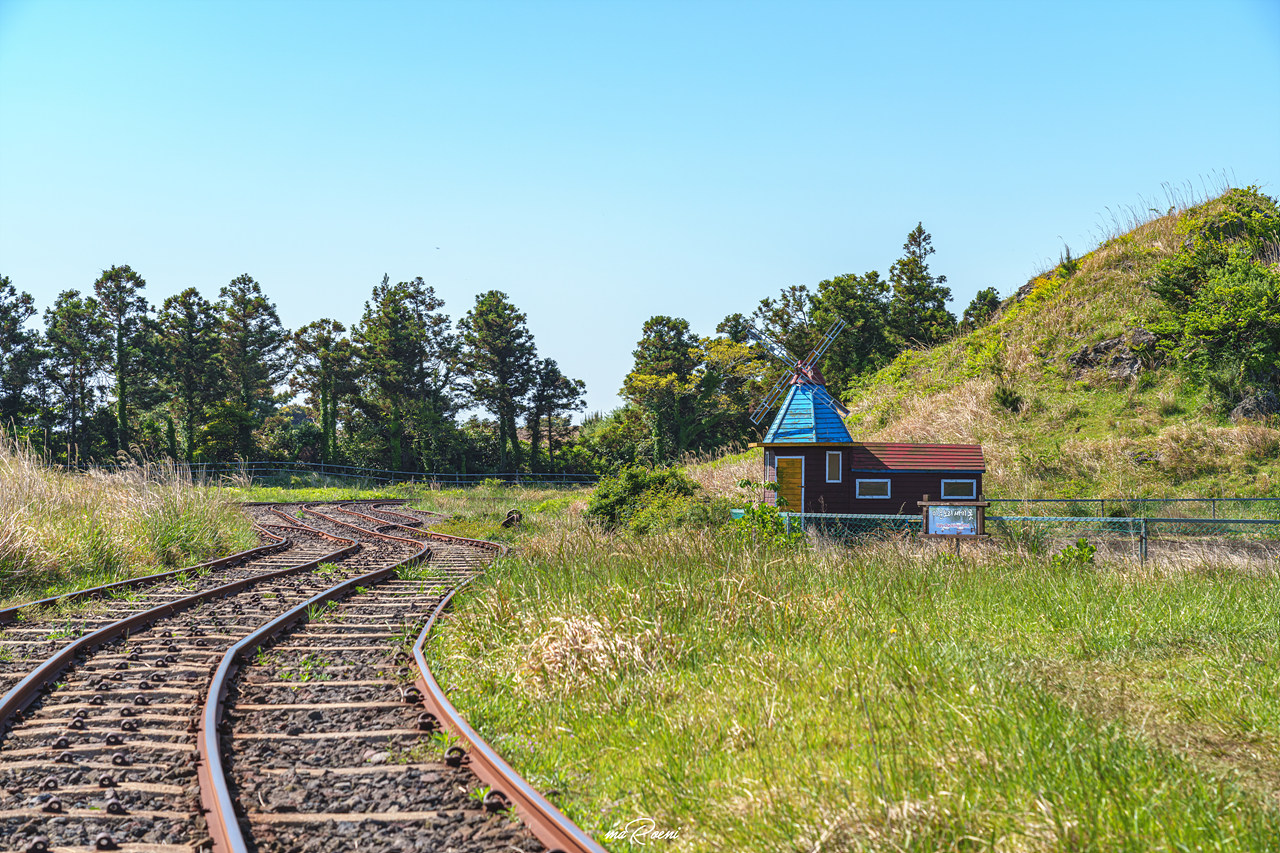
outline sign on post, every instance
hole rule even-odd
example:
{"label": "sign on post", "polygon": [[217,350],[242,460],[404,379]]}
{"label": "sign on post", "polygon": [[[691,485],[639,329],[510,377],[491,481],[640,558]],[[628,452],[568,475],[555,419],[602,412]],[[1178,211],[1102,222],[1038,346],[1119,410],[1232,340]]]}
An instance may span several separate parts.
{"label": "sign on post", "polygon": [[985,509],[990,503],[982,500],[970,501],[930,501],[928,495],[924,495],[924,500],[917,502],[922,511],[922,530],[920,538],[953,539],[958,543],[961,539],[984,539],[988,537],[985,531]]}

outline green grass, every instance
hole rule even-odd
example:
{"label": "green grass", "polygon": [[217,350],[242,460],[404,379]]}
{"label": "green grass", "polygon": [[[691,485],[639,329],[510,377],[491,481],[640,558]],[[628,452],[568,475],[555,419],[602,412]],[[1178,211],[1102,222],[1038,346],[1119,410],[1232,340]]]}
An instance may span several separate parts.
{"label": "green grass", "polygon": [[131,467],[115,473],[92,472],[73,474],[45,467],[30,450],[0,441],[0,607],[204,561],[255,546],[259,542],[248,521],[224,491],[196,487],[172,467],[160,464]]}
{"label": "green grass", "polygon": [[604,834],[645,816],[679,836],[661,843],[680,850],[839,850],[880,849],[1267,850],[1280,838],[1276,791],[1280,784],[1280,585],[1275,576],[1204,570],[1143,574],[1132,564],[1052,569],[1046,559],[992,553],[962,561],[924,548],[747,550],[707,536],[614,538],[566,523],[525,542],[516,556],[500,561],[456,606],[448,627],[432,641],[438,676],[461,711],[513,765],[612,850],[642,847]]}
{"label": "green grass", "polygon": [[297,477],[286,483],[280,477],[264,482],[224,487],[223,491],[237,501],[250,502],[322,502],[379,499],[402,499],[418,493],[424,487],[410,484],[395,484],[368,487],[360,485],[317,485],[313,477]]}
{"label": "green grass", "polygon": [[[465,489],[420,490],[410,502],[412,506],[449,515],[448,520],[431,526],[433,530],[448,534],[509,544],[542,531],[548,520],[563,516],[579,503],[585,505],[591,490],[580,487],[550,487],[504,486],[494,482]],[[509,527],[501,526],[510,510],[518,510],[523,516],[520,524]]]}

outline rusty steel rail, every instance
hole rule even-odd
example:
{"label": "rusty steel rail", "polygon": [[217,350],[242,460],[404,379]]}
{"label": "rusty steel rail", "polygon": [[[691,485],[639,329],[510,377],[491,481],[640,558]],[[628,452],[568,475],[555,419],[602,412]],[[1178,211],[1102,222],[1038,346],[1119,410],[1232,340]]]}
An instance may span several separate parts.
{"label": "rusty steel rail", "polygon": [[[486,550],[494,551],[500,556],[506,556],[510,551],[509,547],[500,543],[475,539],[437,532],[427,528],[417,528],[410,525],[392,522],[352,510],[345,509],[349,502],[337,504],[341,510],[350,514],[358,516],[367,520],[377,522],[385,526],[398,526],[411,528],[429,538],[454,544],[460,544]],[[388,510],[388,514],[396,514],[414,521],[418,520],[404,514]],[[439,516],[443,519],[448,516],[430,511],[422,510]]]}
{"label": "rusty steel rail", "polygon": [[[470,746],[471,768],[478,778],[491,787],[490,797],[496,796],[512,804],[523,822],[548,849],[557,853],[605,853],[604,849],[531,786],[480,737],[445,696],[426,662],[423,646],[441,612],[469,579],[448,592],[435,608],[413,646],[413,656],[420,673],[416,681],[426,711]],[[198,740],[202,761],[199,770],[202,798],[216,853],[247,853],[248,847],[235,812],[234,800],[228,789],[219,743],[219,730],[228,681],[245,653],[304,618],[309,606],[336,598],[357,586],[369,585],[388,576],[402,566],[421,559],[430,549],[422,542],[362,528],[363,533],[411,543],[420,547],[418,554],[392,567],[341,583],[256,630],[226,653],[210,686]],[[507,554],[510,548],[499,543],[425,531],[430,538]],[[343,510],[339,510],[388,526],[408,527],[351,510]]]}
{"label": "rusty steel rail", "polygon": [[176,577],[182,574],[203,569],[213,569],[225,567],[279,550],[288,545],[287,540],[254,524],[256,531],[279,541],[191,566],[124,580],[59,595],[0,609],[0,625],[11,624],[18,621],[21,612],[31,608],[92,598],[120,590],[143,586]]}
{"label": "rusty steel rail", "polygon": [[323,562],[351,554],[359,548],[358,543],[316,530],[325,538],[346,543],[343,547],[298,565],[242,579],[159,605],[103,627],[73,641],[48,658],[13,687],[0,700],[0,731],[7,730],[10,722],[29,705],[81,654],[155,621],[206,601],[242,591],[260,582],[312,570]]}
{"label": "rusty steel rail", "polygon": [[[233,645],[224,655],[209,685],[197,739],[197,747],[201,760],[197,771],[202,805],[206,812],[206,820],[215,853],[248,853],[249,849],[235,811],[235,801],[229,790],[225,766],[222,757],[219,735],[230,679],[238,668],[243,655],[288,629],[306,616],[309,607],[340,597],[358,586],[366,586],[385,579],[402,567],[419,562],[430,553],[428,546],[420,541],[364,529],[329,518],[332,523],[358,530],[362,533],[409,544],[417,548],[418,552],[395,564],[340,583],[306,601],[260,627]],[[295,525],[327,535],[296,519],[288,519]],[[278,510],[274,510],[279,516],[289,518]]]}
{"label": "rusty steel rail", "polygon": [[467,581],[450,591],[437,606],[413,646],[413,655],[420,672],[417,683],[427,709],[446,727],[470,745],[471,770],[483,781],[513,804],[521,818],[536,836],[549,850],[567,853],[605,853],[604,849],[521,777],[468,723],[448,699],[432,674],[424,654],[424,645],[439,616]]}

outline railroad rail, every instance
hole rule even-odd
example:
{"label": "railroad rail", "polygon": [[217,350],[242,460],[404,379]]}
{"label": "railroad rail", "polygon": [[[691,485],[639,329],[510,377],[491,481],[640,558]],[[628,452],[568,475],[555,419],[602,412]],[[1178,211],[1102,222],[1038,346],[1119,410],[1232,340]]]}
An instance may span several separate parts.
{"label": "railroad rail", "polygon": [[[0,611],[0,690],[0,848],[35,853],[90,850],[172,853],[210,847],[217,852],[367,849],[603,850],[514,773],[451,707],[428,670],[421,644],[454,592],[480,572],[503,547],[433,532],[425,526],[441,517],[385,501],[246,507],[267,544],[222,560]],[[78,605],[80,615],[49,611]]]}

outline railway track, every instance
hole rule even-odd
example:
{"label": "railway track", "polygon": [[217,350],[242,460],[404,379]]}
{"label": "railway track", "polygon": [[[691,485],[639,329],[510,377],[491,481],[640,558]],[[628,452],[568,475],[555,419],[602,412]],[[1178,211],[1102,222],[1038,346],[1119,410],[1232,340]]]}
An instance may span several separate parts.
{"label": "railway track", "polygon": [[[427,670],[421,648],[435,613],[492,558],[497,546],[435,534],[425,527],[440,516],[388,504],[352,503],[248,507],[268,544],[249,553],[105,594],[121,596],[69,616],[48,613],[56,601],[0,615],[0,652],[8,650],[0,670],[0,725],[0,851],[116,850],[161,853],[206,849],[225,851],[455,850],[601,850],[504,765],[452,709]],[[446,729],[460,739],[446,752]]]}

